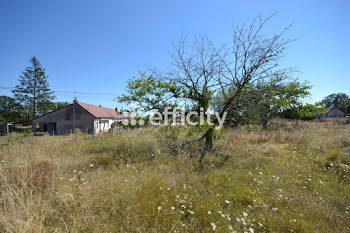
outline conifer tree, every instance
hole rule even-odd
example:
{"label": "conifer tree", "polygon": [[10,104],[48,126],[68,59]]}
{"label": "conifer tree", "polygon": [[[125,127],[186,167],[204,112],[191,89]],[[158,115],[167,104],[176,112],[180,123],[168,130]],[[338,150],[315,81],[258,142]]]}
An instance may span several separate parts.
{"label": "conifer tree", "polygon": [[13,91],[16,101],[22,105],[26,111],[25,112],[25,116],[23,116],[28,122],[35,117],[41,114],[47,113],[50,109],[51,104],[55,97],[53,93],[50,89],[45,70],[37,58],[34,56],[29,60],[30,66],[26,68],[22,74],[19,79],[20,84],[15,87]]}

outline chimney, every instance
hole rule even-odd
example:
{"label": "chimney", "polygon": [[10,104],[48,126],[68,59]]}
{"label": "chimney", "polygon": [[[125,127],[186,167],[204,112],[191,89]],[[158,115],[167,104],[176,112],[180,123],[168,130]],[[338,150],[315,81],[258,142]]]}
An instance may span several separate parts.
{"label": "chimney", "polygon": [[101,107],[101,105],[98,106]]}
{"label": "chimney", "polygon": [[78,102],[77,98],[76,96],[73,102],[76,103]]}
{"label": "chimney", "polygon": [[118,108],[116,106],[115,111],[118,112]]}

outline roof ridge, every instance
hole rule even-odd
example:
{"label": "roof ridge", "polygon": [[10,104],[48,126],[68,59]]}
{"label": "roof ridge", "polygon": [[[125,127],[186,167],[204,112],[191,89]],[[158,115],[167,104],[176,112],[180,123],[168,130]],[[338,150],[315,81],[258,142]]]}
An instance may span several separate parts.
{"label": "roof ridge", "polygon": [[116,111],[115,110],[115,109],[104,107],[86,103],[80,102],[77,101],[76,103],[91,114],[92,115],[97,118],[104,118],[102,117],[111,118],[120,118],[121,116],[121,114]]}

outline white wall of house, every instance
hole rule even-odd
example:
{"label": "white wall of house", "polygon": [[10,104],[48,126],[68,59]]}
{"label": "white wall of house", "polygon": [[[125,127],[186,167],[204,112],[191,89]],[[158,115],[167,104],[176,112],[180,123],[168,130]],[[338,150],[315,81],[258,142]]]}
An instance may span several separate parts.
{"label": "white wall of house", "polygon": [[95,133],[97,134],[103,132],[109,132],[112,128],[113,123],[119,121],[121,121],[121,119],[117,118],[107,118],[109,119],[103,118],[95,118],[94,123]]}

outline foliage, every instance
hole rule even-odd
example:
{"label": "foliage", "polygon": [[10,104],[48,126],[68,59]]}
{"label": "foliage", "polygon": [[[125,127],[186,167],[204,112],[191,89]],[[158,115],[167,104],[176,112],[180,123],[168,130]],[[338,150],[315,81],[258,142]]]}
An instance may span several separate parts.
{"label": "foliage", "polygon": [[350,99],[348,95],[344,93],[334,93],[327,96],[323,99],[321,103],[323,106],[324,107],[336,107],[340,109],[346,113],[350,113]]}
{"label": "foliage", "polygon": [[14,96],[17,102],[21,104],[26,111],[25,116],[21,116],[28,122],[33,118],[39,114],[44,114],[50,111],[51,104],[55,97],[53,93],[50,89],[45,70],[36,57],[34,55],[29,61],[31,66],[27,67],[20,77],[19,80],[20,84],[15,87],[15,90],[13,90]]}
{"label": "foliage", "polygon": [[283,110],[290,108],[294,108],[301,105],[300,99],[305,97],[310,94],[309,92],[310,86],[306,83],[301,83],[296,81],[284,83],[285,79],[281,77],[277,77],[267,82],[258,82],[254,87],[252,94],[252,101],[247,102],[248,108],[248,117],[252,119],[256,119],[265,129],[269,121],[274,118],[281,114]]}
{"label": "foliage", "polygon": [[304,104],[299,104],[295,106],[287,109],[282,112],[280,116],[289,119],[309,120],[316,118],[315,117],[315,112],[319,112],[319,108],[316,103],[316,105],[311,104],[307,104],[303,105]]}
{"label": "foliage", "polygon": [[6,96],[0,96],[0,123],[13,122],[17,123],[21,122],[21,114],[23,110],[21,105],[16,102],[14,98]]}
{"label": "foliage", "polygon": [[[256,84],[251,84],[244,89],[239,99],[232,103],[233,106],[228,108],[227,122],[236,125],[240,125],[250,123],[256,123],[261,124],[265,129],[269,121],[276,117],[281,116],[298,119],[312,117],[312,111],[308,112],[308,111],[311,106],[306,105],[304,106],[301,102],[303,98],[307,97],[310,93],[311,86],[307,83],[301,83],[296,80],[290,81],[288,77],[278,76],[268,80],[263,81],[259,80]],[[214,109],[221,109],[224,102],[222,100],[223,96],[220,91],[213,102]],[[227,93],[231,91],[228,89]]]}
{"label": "foliage", "polygon": [[60,109],[65,107],[69,105],[71,103],[67,102],[62,102],[58,101],[60,102],[54,102],[54,106],[50,109],[52,111]]}
{"label": "foliage", "polygon": [[322,102],[325,108],[326,107],[339,107],[340,104],[345,101],[349,100],[349,96],[347,94],[343,93],[333,93],[323,98]]}
{"label": "foliage", "polygon": [[141,110],[145,112],[153,110],[156,110],[160,112],[164,111],[165,107],[170,106],[175,106],[176,103],[174,98],[178,96],[180,90],[176,86],[174,82],[170,82],[157,79],[152,76],[148,76],[144,73],[140,72],[138,77],[134,77],[127,81],[127,86],[126,88],[127,94],[123,94],[122,96],[118,97],[118,101],[129,104],[136,103],[137,105],[137,110]]}
{"label": "foliage", "polygon": [[[25,124],[23,125],[30,124],[28,120],[28,111],[19,103],[13,98],[8,96],[0,96],[0,122],[3,123],[9,122],[13,122],[17,124]],[[67,102],[49,102],[47,106],[48,111],[54,111],[62,108],[70,104]]]}
{"label": "foliage", "polygon": [[347,100],[342,101],[339,105],[339,108],[343,111],[345,112],[343,113],[350,114],[350,98]]}

